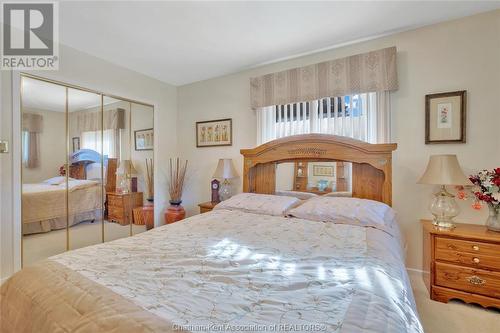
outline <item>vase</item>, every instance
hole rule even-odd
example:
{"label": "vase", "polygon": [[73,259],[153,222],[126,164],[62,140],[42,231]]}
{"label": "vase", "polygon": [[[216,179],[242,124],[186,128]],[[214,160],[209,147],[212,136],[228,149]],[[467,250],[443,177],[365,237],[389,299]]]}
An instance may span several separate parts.
{"label": "vase", "polygon": [[185,218],[186,212],[185,214],[185,209],[181,206],[182,201],[169,201],[170,205],[167,209],[165,213],[165,218],[166,224],[168,224],[176,222],[181,220]]}
{"label": "vase", "polygon": [[496,232],[500,232],[500,205],[496,205],[488,204],[489,212],[489,216],[486,222],[486,226],[488,230],[494,231]]}

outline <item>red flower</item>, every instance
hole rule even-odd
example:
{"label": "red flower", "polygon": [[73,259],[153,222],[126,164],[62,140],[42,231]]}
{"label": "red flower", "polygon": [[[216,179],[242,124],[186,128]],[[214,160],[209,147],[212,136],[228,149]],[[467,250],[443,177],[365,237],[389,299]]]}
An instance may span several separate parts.
{"label": "red flower", "polygon": [[494,172],[498,175],[500,176],[500,168],[496,168],[495,170],[494,168]]}

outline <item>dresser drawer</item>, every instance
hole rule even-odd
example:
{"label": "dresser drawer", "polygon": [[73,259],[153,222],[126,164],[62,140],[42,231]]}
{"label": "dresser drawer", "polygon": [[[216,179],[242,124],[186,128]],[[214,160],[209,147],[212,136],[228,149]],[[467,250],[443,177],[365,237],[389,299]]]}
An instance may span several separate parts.
{"label": "dresser drawer", "polygon": [[500,244],[489,243],[485,242],[476,241],[472,241],[457,239],[441,237],[436,237],[435,247],[436,249],[436,253],[442,250],[451,250],[455,251],[494,256],[500,256]]}
{"label": "dresser drawer", "polygon": [[477,269],[436,262],[435,265],[435,285],[463,291],[487,296],[496,298],[500,298],[500,273]]}

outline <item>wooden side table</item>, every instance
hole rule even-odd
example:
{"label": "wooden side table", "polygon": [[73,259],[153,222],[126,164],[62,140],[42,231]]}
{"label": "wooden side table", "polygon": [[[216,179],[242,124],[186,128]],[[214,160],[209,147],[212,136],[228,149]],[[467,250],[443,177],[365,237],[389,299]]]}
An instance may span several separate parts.
{"label": "wooden side table", "polygon": [[118,192],[107,192],[107,198],[108,220],[111,222],[115,222],[121,225],[127,225],[133,222],[133,208],[139,207],[143,205],[143,192],[116,193]]}
{"label": "wooden side table", "polygon": [[213,202],[209,201],[210,202],[206,202],[198,204],[198,205],[200,208],[200,214],[212,211],[212,210],[218,203]]}
{"label": "wooden side table", "polygon": [[434,226],[430,220],[421,220],[423,228],[423,247],[424,271],[429,270],[430,274],[424,275],[424,280],[429,290],[431,299],[445,303],[454,298],[460,299],[468,303],[476,303],[486,307],[495,307],[500,308],[500,233],[488,231],[484,225],[477,225],[460,223],[453,229],[443,229]]}

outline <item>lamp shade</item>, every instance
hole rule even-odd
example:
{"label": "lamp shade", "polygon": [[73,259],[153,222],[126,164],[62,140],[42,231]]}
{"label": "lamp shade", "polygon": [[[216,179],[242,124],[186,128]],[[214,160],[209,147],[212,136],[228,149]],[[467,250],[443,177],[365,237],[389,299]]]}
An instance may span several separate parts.
{"label": "lamp shade", "polygon": [[133,165],[133,164],[131,160],[123,160],[120,164],[118,170],[117,168],[116,174],[121,175],[133,175],[137,174],[137,172]]}
{"label": "lamp shade", "polygon": [[426,170],[418,182],[420,184],[445,185],[470,185],[471,183],[469,179],[464,174],[460,166],[456,155],[431,155]]}
{"label": "lamp shade", "polygon": [[213,175],[213,178],[220,179],[230,179],[238,177],[238,174],[232,162],[232,159],[219,159],[219,161],[216,169]]}

